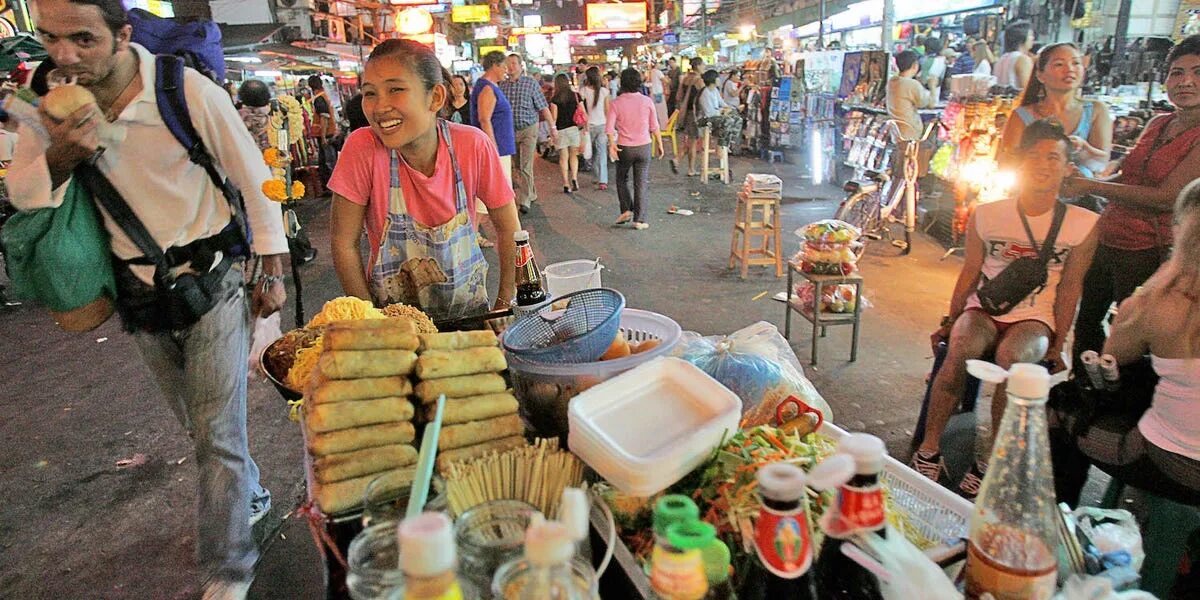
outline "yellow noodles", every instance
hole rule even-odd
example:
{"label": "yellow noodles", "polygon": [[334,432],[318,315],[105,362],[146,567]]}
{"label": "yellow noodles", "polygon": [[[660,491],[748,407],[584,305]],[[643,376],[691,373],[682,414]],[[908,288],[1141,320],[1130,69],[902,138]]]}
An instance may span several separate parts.
{"label": "yellow noodles", "polygon": [[320,312],[307,324],[305,328],[310,328],[336,321],[348,320],[377,319],[385,318],[384,313],[374,307],[370,301],[354,297],[344,296],[326,302]]}

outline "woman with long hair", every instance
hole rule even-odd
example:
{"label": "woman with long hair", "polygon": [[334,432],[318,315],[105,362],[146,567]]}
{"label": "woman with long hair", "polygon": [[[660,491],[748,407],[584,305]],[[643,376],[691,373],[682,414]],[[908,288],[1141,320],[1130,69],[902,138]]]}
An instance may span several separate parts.
{"label": "woman with long hair", "polygon": [[1080,98],[1080,90],[1084,81],[1083,56],[1073,43],[1058,43],[1045,46],[1037,56],[1034,71],[1021,98],[1019,106],[1008,120],[1001,140],[1001,162],[1012,161],[1026,125],[1041,119],[1054,119],[1062,123],[1072,142],[1072,161],[1084,176],[1103,171],[1109,159],[1112,143],[1113,120],[1105,104]]}
{"label": "woman with long hair", "polygon": [[993,73],[996,78],[996,85],[1020,90],[1024,89],[1030,79],[1033,70],[1032,49],[1035,43],[1033,29],[1030,22],[1022,20],[1012,22],[1004,29],[1004,53],[993,63]]}
{"label": "woman with long hair", "polygon": [[[515,295],[515,251],[513,235],[520,227],[512,189],[502,169],[496,146],[481,129],[449,122],[438,117],[449,96],[439,60],[430,48],[411,40],[391,39],[378,44],[367,59],[363,76],[363,108],[371,127],[350,133],[329,185],[334,194],[331,209],[331,242],[334,265],[345,294],[373,301],[378,306],[401,302],[419,307],[437,321],[474,316],[488,311],[487,264],[479,248],[476,235],[477,213],[473,199],[483,200],[496,231],[501,271],[495,308],[507,307]],[[364,260],[359,243],[365,230],[370,254]]]}
{"label": "woman with long hair", "polygon": [[986,40],[977,40],[969,44],[969,53],[975,64],[973,71],[974,74],[983,75],[992,75],[992,66],[996,63],[996,58]]}
{"label": "woman with long hair", "polygon": [[465,124],[471,124],[470,113],[470,103],[468,93],[470,87],[466,77],[459,75],[453,75],[449,81],[450,97],[447,103],[447,114],[446,119],[454,123]]}
{"label": "woman with long hair", "polygon": [[[633,229],[642,230],[650,227],[645,218],[645,204],[649,173],[649,164],[653,151],[652,143],[657,144],[657,153],[660,158],[665,156],[654,102],[648,96],[641,94],[642,78],[635,68],[626,68],[620,75],[620,94],[610,104],[607,120],[606,131],[611,140],[609,147],[609,156],[617,165],[616,183],[621,213],[616,222],[616,226],[632,222]],[[630,176],[631,170],[633,175],[632,191],[630,187]]]}
{"label": "woman with long hair", "polygon": [[574,116],[579,105],[579,96],[571,89],[570,80],[565,74],[560,73],[554,77],[554,90],[550,100],[550,110],[558,136],[555,146],[559,153],[559,164],[563,183],[564,193],[570,193],[579,189],[577,180],[581,134],[579,127],[575,125]]}
{"label": "woman with long hair", "polygon": [[585,80],[580,92],[588,117],[588,128],[592,146],[592,160],[597,189],[601,191],[608,190],[608,138],[605,132],[608,110],[611,99],[608,89],[602,82],[599,69],[595,66],[591,66],[585,72]]}
{"label": "woman with long hair", "polygon": [[[1085,350],[1100,350],[1105,338],[1103,323],[1112,303],[1124,300],[1154,272],[1171,252],[1174,201],[1184,187],[1200,174],[1200,35],[1185,38],[1168,52],[1165,84],[1168,98],[1177,110],[1172,113],[1156,117],[1147,124],[1141,137],[1123,161],[1118,175],[1105,180],[1082,177],[1070,177],[1064,185],[1064,195],[1090,194],[1106,198],[1109,202],[1099,221],[1100,243],[1085,281],[1075,332],[1075,357]],[[1192,262],[1191,268],[1194,273],[1200,263]]]}

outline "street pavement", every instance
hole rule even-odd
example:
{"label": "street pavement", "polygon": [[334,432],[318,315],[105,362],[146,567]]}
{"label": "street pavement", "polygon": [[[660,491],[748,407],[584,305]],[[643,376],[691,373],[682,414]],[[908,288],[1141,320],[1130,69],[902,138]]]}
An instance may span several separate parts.
{"label": "street pavement", "polygon": [[[199,592],[199,576],[193,562],[196,474],[190,441],[172,416],[130,338],[121,332],[116,318],[91,333],[71,335],[57,330],[43,309],[27,305],[0,311],[0,453],[7,462],[0,478],[0,598],[195,598]],[[593,191],[591,174],[580,173],[581,193],[562,194],[557,165],[537,159],[539,201],[523,219],[540,265],[572,259],[602,259],[604,285],[624,292],[628,306],[670,315],[685,329],[708,335],[728,334],[762,319],[782,326],[785,306],[770,297],[784,290],[785,280],[758,266],[744,281],[727,265],[736,189],[747,172],[775,173],[785,180],[783,211],[784,246],[788,256],[800,247],[794,229],[814,220],[832,217],[841,193],[839,185],[812,185],[795,165],[734,158],[735,183],[728,186],[672,174],[664,161],[655,161],[651,174],[648,231],[612,227],[618,211],[614,185],[606,192]],[[891,453],[904,461],[931,360],[928,336],[945,311],[961,259],[941,260],[943,247],[921,234],[907,257],[884,243],[875,244],[860,266],[871,307],[864,310],[858,361],[848,363],[850,328],[833,326],[821,342],[819,367],[809,366],[809,324],[794,317],[791,343],[807,375],[833,409],[835,424],[883,437]],[[302,497],[302,449],[298,425],[288,420],[285,403],[267,382],[253,381],[248,400],[250,448],[275,499],[272,514],[257,528],[264,550],[251,598],[322,598],[322,564],[304,522],[288,515]],[[299,212],[320,255],[302,270],[306,318],[340,292],[328,250],[326,201],[308,201]],[[693,217],[666,214],[670,204],[695,211]],[[495,250],[488,251],[494,287],[497,272]],[[284,312],[285,329],[293,324],[291,303]]]}

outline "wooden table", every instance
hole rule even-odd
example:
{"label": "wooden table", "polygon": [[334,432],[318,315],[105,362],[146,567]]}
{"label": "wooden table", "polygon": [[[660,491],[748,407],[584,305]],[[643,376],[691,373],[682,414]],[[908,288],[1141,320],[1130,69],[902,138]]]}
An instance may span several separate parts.
{"label": "wooden table", "polygon": [[[803,272],[797,263],[789,261],[787,272],[784,337],[790,342],[790,334],[792,313],[796,312],[812,324],[811,358],[810,364],[816,366],[818,361],[818,338],[825,337],[827,326],[846,325],[853,325],[850,358],[850,362],[856,361],[862,304],[863,278],[856,273],[848,275],[820,275]],[[819,311],[820,301],[824,288],[840,284],[851,284],[855,286],[855,308],[853,313],[832,313]],[[814,310],[810,313],[794,305],[791,300],[794,293],[794,273],[797,273],[814,285]]]}

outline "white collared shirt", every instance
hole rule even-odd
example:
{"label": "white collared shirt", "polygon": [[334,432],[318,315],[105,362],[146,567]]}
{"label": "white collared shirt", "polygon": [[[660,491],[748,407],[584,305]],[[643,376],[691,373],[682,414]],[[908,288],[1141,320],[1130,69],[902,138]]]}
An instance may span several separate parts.
{"label": "white collared shirt", "polygon": [[[97,164],[162,248],[178,247],[219,233],[230,221],[230,205],[202,168],[189,160],[186,150],[167,129],[158,110],[155,91],[155,56],[138,44],[130,44],[139,61],[142,92],[124,108],[116,122],[102,126],[101,145],[106,147]],[[226,91],[194,70],[185,69],[184,88],[188,110],[196,130],[218,165],[242,193],[256,253],[264,255],[288,253],[280,205],[267,199],[260,188],[272,175]],[[47,142],[23,125],[7,180],[12,203],[22,211],[61,205],[67,185],[53,189],[45,155]],[[105,214],[105,225],[111,236],[112,253],[126,261],[143,255],[117,224]],[[149,284],[152,269],[134,269]]]}

